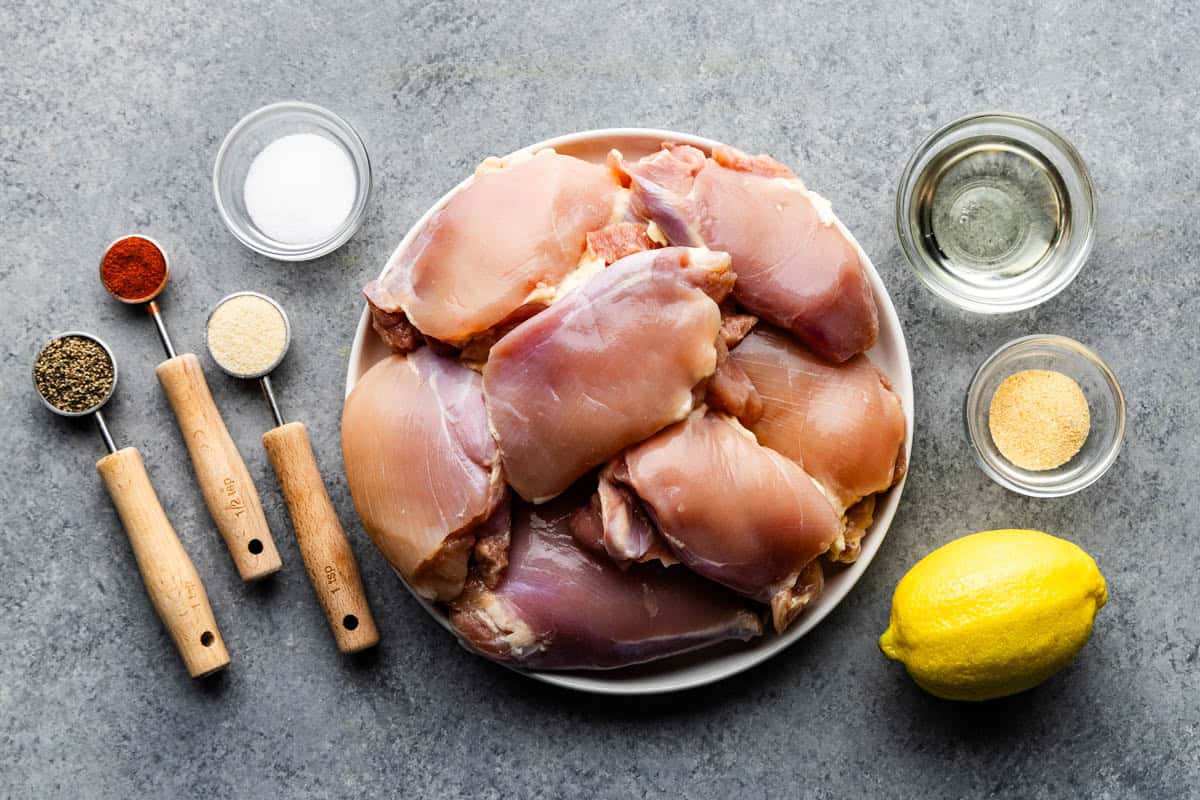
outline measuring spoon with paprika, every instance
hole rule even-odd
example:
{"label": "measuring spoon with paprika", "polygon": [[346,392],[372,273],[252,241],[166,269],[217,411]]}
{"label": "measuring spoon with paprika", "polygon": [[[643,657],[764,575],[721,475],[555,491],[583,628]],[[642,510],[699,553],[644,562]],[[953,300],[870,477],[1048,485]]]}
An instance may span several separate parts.
{"label": "measuring spoon with paprika", "polygon": [[126,304],[145,304],[168,358],[156,368],[157,377],[168,398],[185,441],[205,502],[244,582],[257,580],[279,571],[281,562],[252,479],[215,405],[198,358],[193,353],[176,354],[156,299],[165,287],[171,270],[164,248],[148,236],[132,235],[119,238],[107,248],[100,264],[100,279],[111,296]]}
{"label": "measuring spoon with paprika", "polygon": [[151,602],[173,640],[189,674],[196,679],[226,668],[230,659],[198,573],[165,514],[136,447],[117,449],[101,411],[115,389],[117,374],[116,361],[106,343],[84,332],[68,332],[55,337],[40,350],[33,367],[33,384],[46,407],[56,414],[69,417],[93,416],[109,452],[95,464],[123,523]]}

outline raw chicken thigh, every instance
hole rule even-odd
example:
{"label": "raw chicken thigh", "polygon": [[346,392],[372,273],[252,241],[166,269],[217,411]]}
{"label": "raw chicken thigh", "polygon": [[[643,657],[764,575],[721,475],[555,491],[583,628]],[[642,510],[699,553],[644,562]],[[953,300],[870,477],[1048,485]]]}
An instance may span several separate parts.
{"label": "raw chicken thigh", "polygon": [[759,442],[793,459],[823,486],[842,512],[864,497],[888,489],[903,475],[906,425],[901,406],[888,381],[864,354],[840,364],[829,364],[777,329],[762,325],[749,334],[730,355],[752,381],[762,400],[763,412],[758,421],[748,426]]}
{"label": "raw chicken thigh", "polygon": [[717,342],[722,322],[719,306],[735,281],[727,255],[699,249],[667,248],[641,252],[620,260],[568,294],[546,310],[517,326],[492,347],[482,378],[490,424],[498,442],[507,481],[524,498],[538,504],[558,494],[590,470],[614,457],[624,448],[685,417],[694,405],[694,387],[713,373],[717,363]]}
{"label": "raw chicken thigh", "polygon": [[375,327],[388,343],[402,352],[416,346],[413,326],[426,336],[457,346],[550,303],[560,285],[585,259],[588,235],[624,218],[627,197],[610,169],[546,149],[532,156],[522,155],[508,161],[490,160],[481,166],[473,180],[436,213],[410,245],[393,257],[383,278],[369,283],[363,290],[373,310]]}
{"label": "raw chicken thigh", "polygon": [[733,418],[697,409],[688,418],[625,452],[612,476],[628,483],[679,560],[697,573],[746,596],[770,604],[775,630],[782,632],[821,587],[820,568],[814,559],[826,552],[839,534],[840,524],[828,500],[817,485],[795,462],[760,444]]}
{"label": "raw chicken thigh", "polygon": [[730,356],[730,348],[734,347],[744,338],[757,322],[757,317],[723,310],[721,333],[718,338],[717,367],[707,385],[705,401],[711,408],[731,414],[747,425],[751,424],[761,416],[763,409],[762,400],[752,382],[743,370]]}
{"label": "raw chicken thigh", "polygon": [[589,504],[577,511],[572,520],[572,530],[578,542],[590,551],[608,557],[624,568],[631,563],[657,560],[668,567],[678,562],[658,531],[644,506],[629,487],[628,472],[623,459],[617,459],[600,473],[597,489]]}
{"label": "raw chicken thigh", "polygon": [[509,567],[494,589],[474,580],[451,606],[450,621],[463,642],[492,659],[533,669],[606,669],[622,667],[687,652],[727,640],[750,640],[763,632],[759,616],[742,600],[682,569],[643,564],[623,571],[607,559],[587,552],[572,538],[571,518],[587,501],[574,491],[538,508],[517,502],[514,515]]}
{"label": "raw chicken thigh", "polygon": [[472,552],[479,537],[478,557],[489,562],[493,580],[502,568],[506,541],[507,490],[502,479],[497,447],[488,429],[479,374],[424,347],[407,356],[394,355],[378,363],[361,378],[346,401],[342,421],[342,447],[349,487],[357,510],[373,542],[416,592],[429,599],[449,601],[462,592]]}
{"label": "raw chicken thigh", "polygon": [[765,156],[750,156],[727,146],[714,147],[711,159],[698,149],[685,145],[665,145],[663,150],[635,162],[626,162],[615,150],[610,159],[615,168],[629,176],[635,212],[652,221],[672,245],[703,246],[730,253],[738,278],[732,296],[749,311],[795,334],[820,356],[840,362],[873,346],[878,333],[878,319],[872,291],[854,243],[839,229],[826,200],[808,190],[788,168]]}
{"label": "raw chicken thigh", "polygon": [[661,245],[648,237],[646,224],[641,222],[625,221],[613,223],[597,231],[587,235],[587,248],[590,254],[606,265],[611,264],[625,257],[644,250],[653,249]]}
{"label": "raw chicken thigh", "polygon": [[[822,360],[778,329],[760,325],[731,352],[731,359],[749,377],[762,400],[762,416],[748,426],[760,443],[793,459],[824,488],[839,515],[844,515],[862,499],[889,488],[904,475],[906,421],[900,403],[888,382],[865,355],[858,355],[839,365]],[[858,556],[858,542],[871,520],[871,508],[861,507],[848,517],[844,537],[834,545],[834,558],[849,562]]]}

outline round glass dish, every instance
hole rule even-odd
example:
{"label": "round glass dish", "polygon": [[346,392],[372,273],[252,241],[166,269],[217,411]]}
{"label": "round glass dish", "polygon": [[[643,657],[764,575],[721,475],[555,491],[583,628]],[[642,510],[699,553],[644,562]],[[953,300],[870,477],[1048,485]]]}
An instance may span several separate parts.
{"label": "round glass dish", "polygon": [[[1094,352],[1073,339],[1054,335],[1032,335],[1016,339],[1004,345],[983,362],[968,387],[964,409],[967,434],[979,465],[990,478],[1010,490],[1033,497],[1059,497],[1075,493],[1097,481],[1114,463],[1121,449],[1126,425],[1126,405],[1122,391],[1114,374]],[[1082,449],[1067,463],[1053,470],[1034,471],[1018,468],[1001,455],[991,437],[988,421],[990,403],[999,384],[1012,374],[1029,369],[1053,370],[1067,375],[1079,384],[1088,402],[1091,428]]]}
{"label": "round glass dish", "polygon": [[[961,308],[978,313],[1005,313],[1031,308],[1057,295],[1078,275],[1092,248],[1097,211],[1092,181],[1080,154],[1062,136],[1031,119],[1011,113],[993,112],[967,116],[938,129],[921,144],[904,169],[897,194],[896,221],[901,246],[916,275],[934,294]],[[979,246],[997,248],[973,263],[963,252],[939,241],[936,234],[939,218],[945,226],[989,225]],[[989,182],[989,167],[1002,170],[1002,182]],[[945,205],[936,192],[945,182]]]}
{"label": "round glass dish", "polygon": [[[229,132],[218,151],[213,171],[213,185],[216,203],[221,218],[236,238],[253,251],[277,260],[302,261],[314,259],[334,251],[352,237],[362,223],[371,187],[371,169],[366,149],[361,139],[349,123],[329,110],[313,104],[290,101],[267,105],[243,117]],[[281,242],[267,236],[256,227],[246,208],[243,192],[247,174],[254,159],[268,144],[283,136],[302,133],[316,134],[332,141],[344,150],[353,164],[356,177],[356,193],[352,209],[342,225],[326,239],[298,244]]]}

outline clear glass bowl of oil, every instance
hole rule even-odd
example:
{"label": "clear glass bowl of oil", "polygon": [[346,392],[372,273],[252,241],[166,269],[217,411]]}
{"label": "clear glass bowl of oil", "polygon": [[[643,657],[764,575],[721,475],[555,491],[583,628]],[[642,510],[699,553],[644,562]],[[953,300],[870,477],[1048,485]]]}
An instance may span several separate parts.
{"label": "clear glass bowl of oil", "polygon": [[905,168],[897,196],[897,226],[902,248],[918,276],[933,293],[960,307],[980,313],[1005,313],[1033,307],[1058,294],[1077,276],[1093,247],[1096,207],[1093,186],[1085,164],[1074,147],[1061,136],[1033,120],[1014,114],[994,112],[968,116],[941,128],[923,142]]}

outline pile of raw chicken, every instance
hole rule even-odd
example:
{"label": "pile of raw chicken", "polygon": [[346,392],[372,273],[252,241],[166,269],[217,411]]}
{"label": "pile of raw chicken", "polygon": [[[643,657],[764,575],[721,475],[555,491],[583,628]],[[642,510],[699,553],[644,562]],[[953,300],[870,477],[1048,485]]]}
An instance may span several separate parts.
{"label": "pile of raw chicken", "polygon": [[904,471],[905,416],[888,382],[864,354],[879,334],[876,304],[856,246],[838,227],[827,204],[778,161],[720,146],[709,155],[692,146],[669,144],[636,162],[613,151],[602,165],[546,150],[482,164],[474,176],[391,261],[385,275],[365,288],[375,330],[395,352],[369,369],[347,399],[343,420],[343,456],[355,505],[373,541],[419,595],[445,605],[455,631],[473,649],[500,662],[537,669],[607,669],[636,664],[787,628],[822,590],[825,572],[856,559],[879,493],[894,485]]}

